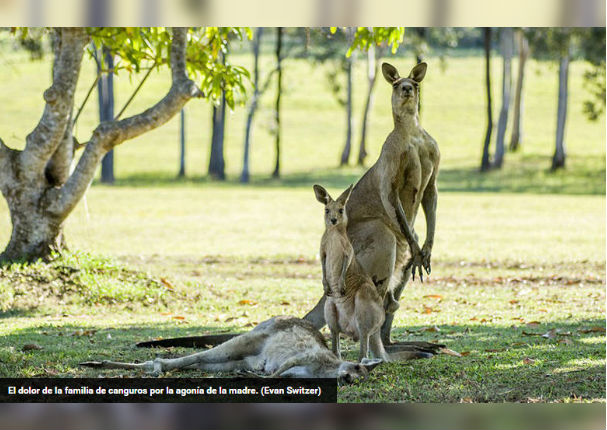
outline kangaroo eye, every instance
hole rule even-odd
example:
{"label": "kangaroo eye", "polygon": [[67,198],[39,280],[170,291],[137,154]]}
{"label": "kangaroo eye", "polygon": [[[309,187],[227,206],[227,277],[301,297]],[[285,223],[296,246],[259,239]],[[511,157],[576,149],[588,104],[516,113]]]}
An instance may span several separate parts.
{"label": "kangaroo eye", "polygon": [[341,208],[339,211],[339,214],[343,214],[344,212],[343,208],[342,210]]}
{"label": "kangaroo eye", "polygon": [[325,212],[325,214],[329,214],[329,209],[326,209]]}

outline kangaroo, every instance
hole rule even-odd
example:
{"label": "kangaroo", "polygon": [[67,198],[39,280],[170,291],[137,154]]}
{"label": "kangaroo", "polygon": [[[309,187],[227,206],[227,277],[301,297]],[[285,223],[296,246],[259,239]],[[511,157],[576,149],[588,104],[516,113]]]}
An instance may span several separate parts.
{"label": "kangaroo", "polygon": [[[426,63],[417,64],[406,78],[401,77],[395,67],[387,63],[382,63],[382,72],[385,79],[393,87],[391,100],[394,127],[383,145],[379,158],[357,183],[353,189],[347,204],[348,219],[347,234],[354,250],[355,257],[365,273],[372,279],[380,295],[392,292],[394,299],[398,300],[409,278],[417,273],[423,282],[422,267],[429,276],[431,269],[431,255],[434,239],[436,218],[437,192],[436,181],[440,158],[439,148],[435,140],[420,126],[418,112],[419,86],[425,76],[427,68]],[[424,211],[426,220],[426,236],[424,246],[420,247],[413,227],[420,204]],[[325,324],[324,313],[325,295],[304,318],[320,329]],[[394,315],[388,308],[389,303],[385,303],[386,309],[385,321],[382,328],[382,339],[384,346],[392,344],[390,333]]]}
{"label": "kangaroo", "polygon": [[[292,316],[277,316],[258,324],[253,330],[233,337],[211,349],[179,358],[169,359],[158,358],[141,363],[128,363],[109,361],[79,363],[83,366],[101,368],[137,369],[156,375],[174,369],[198,369],[210,372],[233,372],[237,371],[258,372],[271,377],[335,378],[342,383],[351,383],[358,379],[365,379],[371,370],[381,363],[381,359],[366,359],[358,363],[343,360],[330,351],[324,338],[309,322]],[[225,335],[198,337],[196,344],[214,344],[214,338],[224,339]],[[155,342],[146,342],[146,346],[153,346]]]}
{"label": "kangaroo", "polygon": [[324,316],[331,333],[332,351],[341,359],[339,340],[340,332],[360,342],[359,361],[368,357],[369,346],[375,358],[389,361],[380,338],[380,329],[384,321],[383,299],[377,291],[372,281],[364,272],[354,257],[354,251],[346,233],[348,217],[345,208],[352,189],[352,185],[335,200],[329,194],[321,185],[314,185],[315,198],[325,206],[325,220],[326,228],[321,240],[320,254],[322,270],[322,281],[327,298],[324,307]]}

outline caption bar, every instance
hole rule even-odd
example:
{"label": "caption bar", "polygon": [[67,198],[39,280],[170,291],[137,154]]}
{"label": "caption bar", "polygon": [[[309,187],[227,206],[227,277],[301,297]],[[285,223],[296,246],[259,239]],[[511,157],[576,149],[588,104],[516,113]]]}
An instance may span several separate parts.
{"label": "caption bar", "polygon": [[230,402],[247,403],[270,402],[315,403],[336,403],[336,379],[311,379],[256,378],[78,378],[0,378],[0,402],[92,402],[138,403],[143,402]]}

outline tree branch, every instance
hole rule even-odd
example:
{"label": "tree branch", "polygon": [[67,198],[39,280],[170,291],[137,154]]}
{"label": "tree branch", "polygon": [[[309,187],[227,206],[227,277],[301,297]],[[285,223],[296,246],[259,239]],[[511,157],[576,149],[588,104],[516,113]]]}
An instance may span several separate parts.
{"label": "tree branch", "polygon": [[160,126],[164,124],[180,111],[191,98],[204,96],[193,81],[189,79],[186,70],[186,60],[187,28],[173,28],[170,57],[172,84],[170,89],[163,99],[142,113],[117,121],[116,120],[102,123],[96,128],[91,139],[86,146],[84,152],[71,176],[62,188],[51,191],[48,195],[48,210],[63,218],[68,215],[85,193],[93,179],[97,167],[103,156],[111,149],[119,144]]}
{"label": "tree branch", "polygon": [[74,103],[74,96],[84,50],[88,37],[85,30],[81,28],[64,28],[57,31],[57,45],[55,49],[55,57],[53,65],[53,83],[44,93],[44,99],[46,103],[41,119],[35,128],[26,138],[26,148],[21,152],[20,160],[24,168],[24,173],[31,178],[39,177],[47,162],[53,154],[64,137],[65,131]]}

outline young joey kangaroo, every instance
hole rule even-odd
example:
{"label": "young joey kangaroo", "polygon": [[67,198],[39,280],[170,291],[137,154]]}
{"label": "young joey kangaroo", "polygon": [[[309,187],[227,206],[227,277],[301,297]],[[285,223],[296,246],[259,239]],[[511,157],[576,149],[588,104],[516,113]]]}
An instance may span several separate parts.
{"label": "young joey kangaroo", "polygon": [[314,185],[314,190],[317,200],[325,205],[325,220],[326,228],[321,240],[320,254],[322,269],[322,280],[326,298],[324,313],[325,319],[331,332],[333,352],[340,358],[339,334],[343,333],[360,342],[359,361],[368,357],[369,347],[374,357],[389,361],[380,338],[380,330],[385,318],[383,302],[384,298],[380,296],[373,282],[364,272],[354,256],[354,251],[346,232],[347,226],[346,205],[353,187],[352,185],[335,200],[329,194],[321,185]]}

